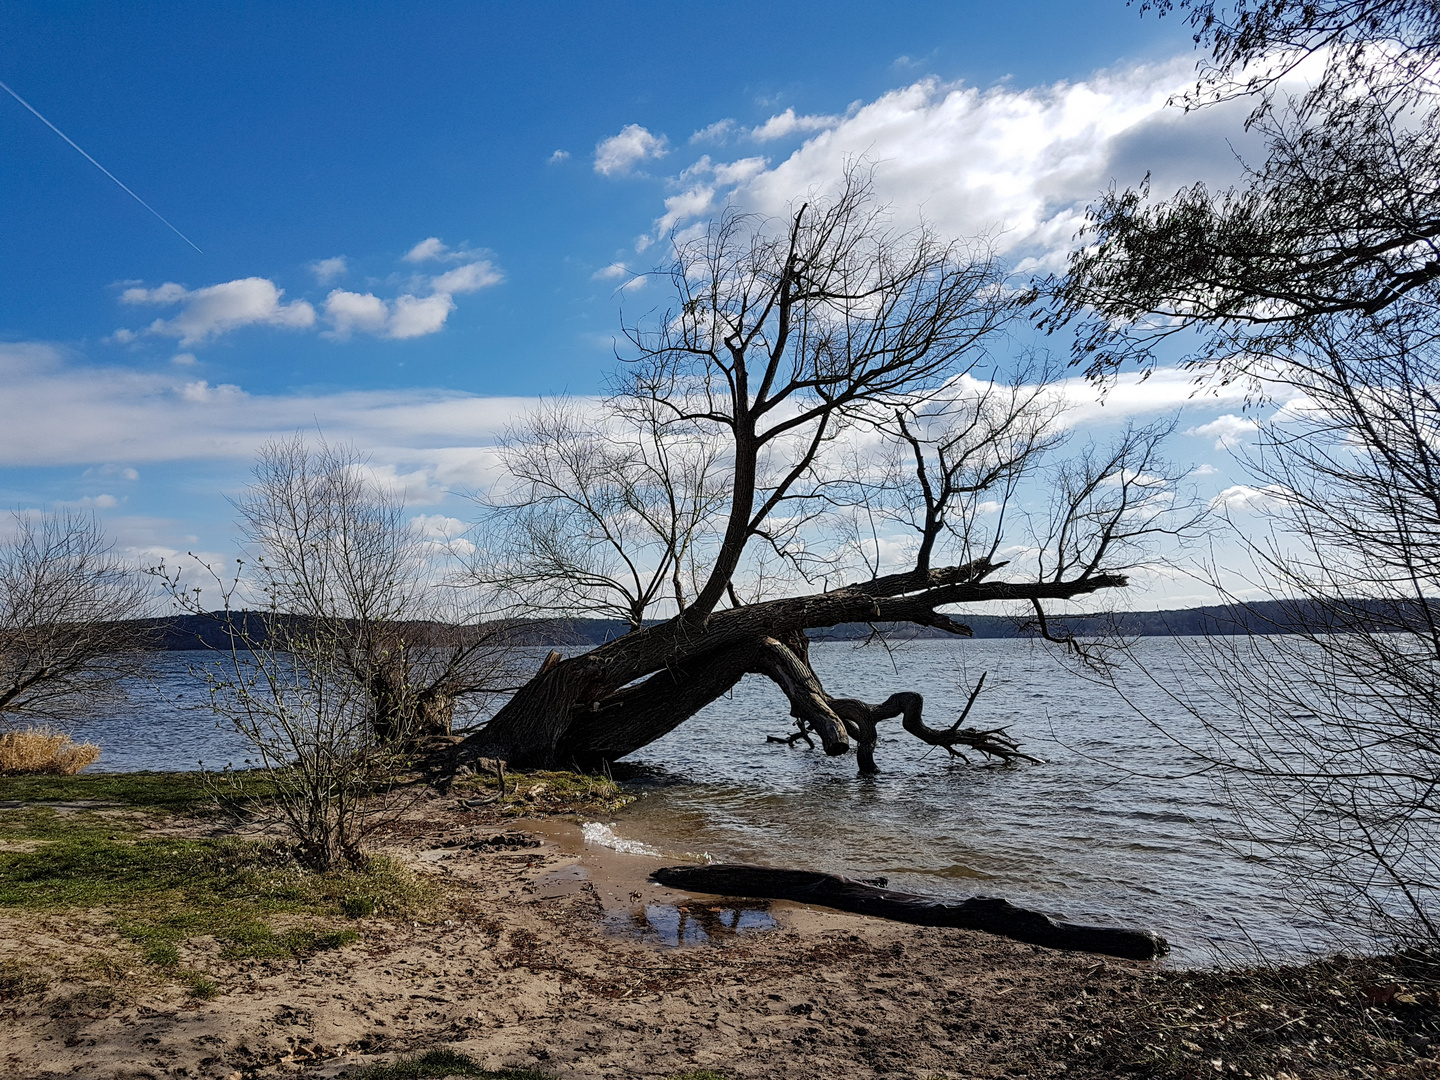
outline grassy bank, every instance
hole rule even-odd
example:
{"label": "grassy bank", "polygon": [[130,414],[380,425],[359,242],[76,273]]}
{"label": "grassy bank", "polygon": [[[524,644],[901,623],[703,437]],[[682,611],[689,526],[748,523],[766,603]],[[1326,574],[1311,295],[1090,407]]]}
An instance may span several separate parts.
{"label": "grassy bank", "polygon": [[302,958],[356,940],[359,917],[406,918],[425,912],[438,900],[436,890],[382,857],[362,870],[317,874],[303,872],[283,846],[209,833],[205,827],[172,827],[157,836],[155,826],[176,816],[214,811],[213,801],[197,774],[138,774],[35,776],[0,780],[0,837],[0,916],[69,916],[86,923],[101,944],[89,958],[56,956],[6,960],[0,968],[0,998],[43,990],[52,980],[117,979],[187,984],[196,996],[212,996],[223,989],[206,970],[208,957],[226,960]]}
{"label": "grassy bank", "polygon": [[[0,959],[0,1000],[40,992],[58,979],[120,983],[179,982],[198,996],[211,996],[224,990],[206,961],[299,959],[355,941],[367,919],[406,920],[437,911],[441,891],[384,857],[373,857],[364,869],[315,874],[301,869],[283,845],[223,834],[227,817],[200,773],[122,773],[0,777],[0,917],[68,917],[83,924],[102,942],[89,957],[53,956]],[[534,772],[459,777],[450,794],[463,805],[484,806],[507,817],[609,813],[629,800],[610,779],[559,772]],[[247,776],[230,788],[228,811],[264,811],[271,791],[264,778]]]}

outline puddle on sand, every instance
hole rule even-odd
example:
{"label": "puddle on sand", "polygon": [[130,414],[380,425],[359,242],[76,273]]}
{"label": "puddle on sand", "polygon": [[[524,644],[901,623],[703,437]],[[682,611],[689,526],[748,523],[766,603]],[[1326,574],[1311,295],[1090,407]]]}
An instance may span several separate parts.
{"label": "puddle on sand", "polygon": [[693,945],[774,929],[779,925],[770,914],[768,901],[728,900],[709,903],[694,901],[679,904],[655,903],[634,906],[627,911],[607,911],[604,920],[607,931],[621,936],[637,937],[643,941],[673,947]]}

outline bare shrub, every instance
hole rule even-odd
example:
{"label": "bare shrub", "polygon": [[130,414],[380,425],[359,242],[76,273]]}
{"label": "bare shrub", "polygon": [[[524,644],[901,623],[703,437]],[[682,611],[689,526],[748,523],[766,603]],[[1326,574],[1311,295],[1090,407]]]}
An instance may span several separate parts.
{"label": "bare shrub", "polygon": [[[403,496],[378,482],[357,450],[296,437],[262,446],[251,484],[235,502],[249,557],[229,580],[206,566],[224,607],[207,612],[203,590],[187,587],[172,570],[165,582],[181,609],[215,618],[229,637],[222,664],[205,667],[213,710],[250,743],[253,769],[226,773],[220,794],[263,795],[245,804],[264,807],[294,839],[300,861],[316,870],[364,864],[364,837],[400,807],[398,777],[409,768],[409,756],[449,742],[456,711],[476,707],[506,675],[505,624],[485,621],[472,593],[454,583],[449,549],[429,542],[407,517]],[[244,608],[246,594],[259,610]]]}
{"label": "bare shrub", "polygon": [[10,717],[52,720],[83,714],[118,691],[123,679],[136,674],[142,663],[137,647],[144,642],[133,621],[147,613],[149,591],[143,579],[114,553],[98,522],[91,516],[65,511],[52,514],[16,514],[8,537],[0,537],[0,726]]}

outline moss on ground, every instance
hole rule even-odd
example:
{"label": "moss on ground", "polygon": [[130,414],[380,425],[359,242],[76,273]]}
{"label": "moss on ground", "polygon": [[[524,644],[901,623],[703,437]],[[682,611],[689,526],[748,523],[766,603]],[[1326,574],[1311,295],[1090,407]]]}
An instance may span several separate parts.
{"label": "moss on ground", "polygon": [[[302,870],[284,848],[228,837],[180,837],[146,834],[147,813],[193,808],[209,797],[195,774],[130,774],[125,776],[31,777],[0,781],[0,801],[25,800],[21,806],[0,810],[0,908],[41,914],[86,909],[101,916],[157,975],[188,985],[196,996],[212,996],[219,989],[210,978],[181,966],[188,943],[199,937],[214,938],[224,959],[304,957],[357,940],[352,919],[369,915],[403,918],[426,912],[438,898],[437,891],[391,861],[376,857],[364,869],[317,874]],[[34,977],[0,970],[0,994],[34,989]],[[68,802],[98,801],[113,807],[54,807],[29,802],[43,797]]]}
{"label": "moss on ground", "polygon": [[512,816],[534,816],[554,813],[603,814],[617,810],[634,800],[610,778],[563,771],[536,771],[530,772],[506,772],[503,795],[499,778],[493,773],[482,772],[458,778],[451,793],[462,799],[480,799],[487,805],[493,805]]}
{"label": "moss on ground", "polygon": [[482,1080],[554,1080],[549,1074],[527,1069],[520,1070],[506,1069],[497,1071],[484,1069],[468,1055],[447,1049],[433,1049],[422,1054],[400,1058],[395,1063],[372,1065],[359,1070],[342,1074],[345,1080],[425,1080],[429,1078],[464,1077]]}
{"label": "moss on ground", "polygon": [[1335,958],[1302,965],[1167,972],[1140,979],[1132,988],[1112,987],[1108,997],[1100,991],[1077,1008],[1060,1054],[1076,1076],[1141,1074],[1150,1077],[1181,1078],[1225,1075],[1335,1077],[1383,1075],[1419,1075],[1420,1059],[1433,1060],[1440,1049],[1440,974],[1431,958],[1399,957]]}

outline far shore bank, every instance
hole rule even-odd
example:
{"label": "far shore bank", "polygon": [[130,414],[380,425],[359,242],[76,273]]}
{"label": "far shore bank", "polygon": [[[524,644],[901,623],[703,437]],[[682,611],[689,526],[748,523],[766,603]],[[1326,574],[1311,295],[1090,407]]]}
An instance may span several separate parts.
{"label": "far shore bank", "polygon": [[[1050,613],[1051,630],[1063,629],[1079,637],[1109,636],[1122,638],[1219,636],[1250,634],[1324,633],[1331,614],[1325,609],[1290,602],[1262,601],[1249,604],[1232,603],[1173,609],[1104,612]],[[267,636],[265,624],[269,614],[241,610],[143,619],[126,624],[144,648],[160,651],[231,648],[232,640],[241,650],[265,643]],[[566,647],[596,646],[623,636],[630,626],[622,621],[589,618],[524,619],[507,625],[502,636],[507,645]],[[953,639],[947,631],[912,624],[848,623],[809,631],[814,641],[861,641],[878,632],[893,640]],[[1017,616],[967,612],[955,616],[979,638],[1034,638],[1038,632],[1028,612]],[[495,625],[465,626],[436,623],[412,624],[418,640],[446,643],[473,639],[476,634],[495,632]],[[1391,629],[1391,623],[1381,620],[1376,627],[1379,632]]]}

